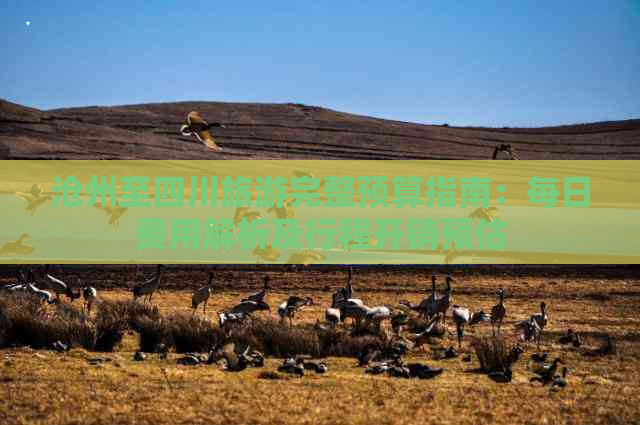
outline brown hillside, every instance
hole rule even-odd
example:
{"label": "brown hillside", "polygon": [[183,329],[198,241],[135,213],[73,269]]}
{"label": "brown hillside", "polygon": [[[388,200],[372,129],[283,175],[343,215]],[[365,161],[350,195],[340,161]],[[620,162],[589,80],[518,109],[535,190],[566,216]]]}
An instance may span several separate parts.
{"label": "brown hillside", "polygon": [[[111,107],[86,107],[43,111],[0,100],[0,158],[7,159],[490,159],[494,147],[501,143],[510,143],[522,159],[640,159],[640,120],[633,120],[530,129],[522,128],[466,128],[416,124],[372,118],[339,112],[323,108],[294,104],[275,104],[200,102],[165,103]],[[224,151],[220,153],[206,152],[200,144],[179,134],[178,129],[190,110],[198,110],[205,119],[224,123],[226,128],[213,131]]]}

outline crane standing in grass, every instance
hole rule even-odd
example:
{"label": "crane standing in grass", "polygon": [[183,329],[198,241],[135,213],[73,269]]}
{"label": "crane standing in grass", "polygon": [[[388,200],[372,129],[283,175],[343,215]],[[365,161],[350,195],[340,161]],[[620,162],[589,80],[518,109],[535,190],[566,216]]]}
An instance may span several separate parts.
{"label": "crane standing in grass", "polygon": [[540,306],[541,312],[534,314],[530,317],[531,322],[535,322],[539,328],[539,331],[537,335],[537,344],[539,345],[541,341],[542,333],[547,325],[549,319],[546,310],[546,303],[541,301]]}
{"label": "crane standing in grass", "polygon": [[287,301],[283,302],[278,308],[278,313],[282,322],[287,318],[289,319],[289,326],[292,327],[292,321],[296,313],[301,309],[306,306],[313,305],[313,301],[311,298],[307,297],[290,296]]}
{"label": "crane standing in grass", "polygon": [[504,289],[500,288],[498,291],[499,302],[492,307],[491,314],[491,320],[492,330],[493,336],[497,336],[496,335],[495,325],[497,324],[497,330],[498,336],[500,333],[500,329],[504,318],[506,314],[506,309],[504,305]]}
{"label": "crane standing in grass", "polygon": [[476,324],[487,319],[485,313],[481,311],[471,314],[470,313],[469,309],[461,307],[457,305],[453,305],[452,310],[453,320],[456,325],[458,341],[458,347],[461,347],[462,340],[464,336],[464,328],[467,324],[471,326]]}
{"label": "crane standing in grass", "polygon": [[241,300],[242,301],[246,301],[263,302],[267,294],[269,287],[269,277],[268,275],[264,275],[263,280],[263,288],[260,292],[254,293]]}
{"label": "crane standing in grass", "polygon": [[214,272],[210,270],[208,282],[206,286],[201,287],[194,292],[192,296],[192,303],[193,313],[195,313],[199,305],[203,303],[203,314],[207,313],[206,312],[206,307],[212,291],[212,285]]}
{"label": "crane standing in grass", "polygon": [[447,275],[446,280],[446,287],[445,294],[439,298],[435,298],[427,307],[427,311],[429,318],[442,313],[442,323],[445,323],[446,314],[448,309],[450,305],[451,297],[453,290],[451,286],[453,279],[450,275]]}
{"label": "crane standing in grass", "polygon": [[54,277],[48,273],[49,265],[45,266],[45,272],[44,276],[43,287],[52,290],[56,295],[56,300],[60,301],[59,300],[60,295],[63,294],[72,302],[81,296],[79,292],[75,292],[64,282]]}
{"label": "crane standing in grass", "polygon": [[426,297],[416,306],[412,305],[409,302],[404,304],[408,306],[419,313],[423,318],[426,318],[428,311],[429,307],[435,304],[437,298],[436,287],[436,275],[432,273],[431,280],[432,284],[430,296]]}
{"label": "crane standing in grass", "polygon": [[145,303],[150,302],[153,295],[159,288],[163,271],[162,270],[162,265],[158,265],[157,268],[156,275],[152,278],[138,285],[133,288],[133,294],[134,300],[142,296]]}
{"label": "crane standing in grass", "polygon": [[91,313],[91,310],[94,303],[97,299],[97,290],[93,287],[88,286],[90,287],[84,287],[82,291],[82,295],[84,300],[84,307],[89,314]]}

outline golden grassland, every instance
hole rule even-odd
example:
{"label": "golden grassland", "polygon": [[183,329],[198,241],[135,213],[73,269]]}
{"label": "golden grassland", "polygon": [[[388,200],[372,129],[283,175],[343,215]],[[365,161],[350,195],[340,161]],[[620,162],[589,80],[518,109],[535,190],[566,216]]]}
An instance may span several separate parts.
{"label": "golden grassland", "polygon": [[[447,369],[434,380],[409,380],[379,376],[367,376],[353,358],[328,358],[329,372],[324,375],[307,374],[303,378],[259,379],[262,370],[275,370],[282,359],[267,359],[264,369],[250,369],[237,373],[224,372],[219,366],[177,366],[174,352],[165,361],[150,353],[146,362],[133,362],[132,356],[137,347],[136,335],[128,335],[115,353],[94,353],[75,348],[63,355],[53,351],[18,348],[0,350],[0,424],[100,424],[104,423],[149,424],[251,423],[310,424],[496,423],[500,424],[529,423],[640,423],[640,280],[623,278],[516,276],[457,276],[453,303],[488,312],[495,301],[493,293],[497,287],[504,286],[508,294],[505,333],[511,338],[514,323],[537,311],[540,300],[548,303],[551,322],[542,349],[562,358],[570,368],[569,387],[557,392],[528,381],[533,374],[527,369],[527,361],[536,348],[534,344],[525,344],[526,351],[514,369],[514,382],[498,385],[483,375],[470,371],[479,365],[455,359],[433,360],[430,349],[413,352],[408,359]],[[331,298],[328,288],[342,283],[335,274],[276,274],[273,279],[274,291],[267,296],[274,316],[277,305],[291,295],[310,295],[316,303],[296,316],[296,322],[313,322],[322,318]],[[393,305],[404,299],[416,302],[424,296],[429,277],[382,271],[354,276],[355,292],[369,305]],[[617,339],[617,354],[604,357],[584,357],[579,350],[562,348],[554,341],[569,327],[586,335],[586,345],[598,346],[600,333],[607,332]],[[230,306],[259,286],[259,275],[233,285],[225,285],[212,296],[206,316],[214,320],[215,312]],[[191,291],[165,290],[153,299],[163,313],[190,311]],[[484,324],[469,331],[462,350],[470,353],[469,341],[475,336],[490,334],[490,325]],[[100,290],[101,299],[129,299],[129,290]],[[444,347],[456,342],[452,334],[441,341]],[[106,361],[92,366],[88,359],[98,357]],[[455,332],[448,315],[449,329]],[[171,278],[176,285],[177,274]]]}

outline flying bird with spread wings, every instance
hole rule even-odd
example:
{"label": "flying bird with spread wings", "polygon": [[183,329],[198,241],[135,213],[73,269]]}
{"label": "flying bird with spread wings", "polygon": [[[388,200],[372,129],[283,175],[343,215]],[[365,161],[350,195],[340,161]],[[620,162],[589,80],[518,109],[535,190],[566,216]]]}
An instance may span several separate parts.
{"label": "flying bird with spread wings", "polygon": [[327,257],[324,254],[310,250],[306,250],[292,253],[288,259],[287,264],[300,264],[306,266],[310,265],[323,260]]}
{"label": "flying bird with spread wings", "polygon": [[93,206],[102,210],[107,214],[108,218],[108,226],[118,227],[120,219],[125,212],[127,211],[128,207],[120,207],[118,202],[116,199],[116,205],[115,207],[96,205]]}
{"label": "flying bird with spread wings", "polygon": [[53,199],[50,195],[43,196],[43,192],[39,185],[33,184],[29,192],[21,192],[17,191],[16,195],[24,199],[27,203],[25,210],[32,215],[34,215],[37,209],[43,205],[48,201],[53,201]]}
{"label": "flying bird with spread wings", "polygon": [[274,249],[271,244],[265,244],[265,248],[261,248],[258,244],[254,249],[252,254],[259,259],[272,262],[277,261],[281,254],[281,249],[278,247]]}
{"label": "flying bird with spread wings", "polygon": [[190,136],[195,135],[198,140],[206,146],[208,150],[216,151],[220,151],[223,149],[217,145],[210,131],[211,128],[226,128],[222,123],[214,123],[210,124],[202,118],[198,112],[192,111],[187,115],[187,124],[181,126],[180,132],[184,136]]}
{"label": "flying bird with spread wings", "polygon": [[499,210],[495,207],[490,207],[486,208],[482,207],[479,207],[470,214],[468,218],[477,219],[484,219],[488,222],[493,222],[493,218],[499,218],[501,215]]}
{"label": "flying bird with spread wings", "polygon": [[275,205],[268,209],[267,212],[273,212],[278,219],[295,219],[297,216],[296,212],[294,208],[291,204],[294,200],[288,199],[283,202],[283,207],[278,207]]}
{"label": "flying bird with spread wings", "polygon": [[251,211],[249,207],[238,207],[234,214],[234,229],[236,229],[241,222],[245,217],[250,224],[253,220],[262,219],[263,215],[256,211]]}
{"label": "flying bird with spread wings", "polygon": [[307,177],[310,178],[316,178],[314,174],[313,173],[301,170],[294,170],[293,172],[296,177],[299,178]]}
{"label": "flying bird with spread wings", "polygon": [[31,253],[35,250],[35,246],[28,245],[24,244],[24,240],[31,237],[28,233],[24,233],[16,240],[11,240],[4,243],[0,249],[0,255],[5,256],[13,254],[18,255],[27,255]]}

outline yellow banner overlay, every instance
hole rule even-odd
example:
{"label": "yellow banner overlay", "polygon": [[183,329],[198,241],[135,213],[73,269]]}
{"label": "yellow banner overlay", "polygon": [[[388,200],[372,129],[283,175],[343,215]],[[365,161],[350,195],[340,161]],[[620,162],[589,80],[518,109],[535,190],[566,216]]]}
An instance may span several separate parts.
{"label": "yellow banner overlay", "polygon": [[637,161],[249,161],[0,161],[0,263],[201,263],[378,264],[503,264],[634,264],[640,261],[640,165]]}

